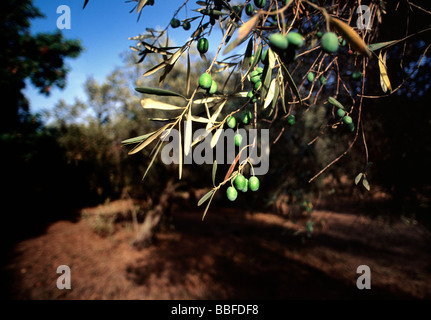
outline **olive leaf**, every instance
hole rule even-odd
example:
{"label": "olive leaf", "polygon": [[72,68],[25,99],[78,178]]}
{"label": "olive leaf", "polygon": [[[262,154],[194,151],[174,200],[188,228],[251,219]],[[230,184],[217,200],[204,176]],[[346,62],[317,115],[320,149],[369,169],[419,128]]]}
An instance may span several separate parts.
{"label": "olive leaf", "polygon": [[157,101],[150,99],[149,98],[150,101],[143,99],[145,100],[141,100],[141,105],[143,109],[154,109],[167,111],[178,110],[184,109],[184,107],[180,107]]}
{"label": "olive leaf", "polygon": [[190,55],[190,51],[188,51],[187,54],[187,67],[186,84],[186,95],[188,96],[190,91],[191,79],[191,68]]}
{"label": "olive leaf", "polygon": [[378,62],[380,73],[380,82],[383,92],[387,92],[391,93],[392,92],[392,88],[387,72],[386,61],[386,57],[387,51],[382,57],[382,53],[380,50],[379,54],[379,58]]}
{"label": "olive leaf", "polygon": [[217,129],[215,134],[214,135],[211,140],[210,146],[212,147],[210,148],[214,148],[214,147],[217,143],[223,131],[223,129]]}
{"label": "olive leaf", "polygon": [[164,61],[159,64],[153,67],[143,74],[144,78],[146,76],[148,76],[156,72],[166,66],[166,62]]}
{"label": "olive leaf", "polygon": [[249,65],[252,54],[253,48],[253,38],[250,38],[250,39],[247,46],[244,56],[244,58],[242,62],[242,68],[244,69]]}
{"label": "olive leaf", "polygon": [[285,63],[281,63],[282,66],[285,71],[287,77],[287,81],[290,87],[294,93],[298,100],[301,106],[302,104],[302,100],[298,89],[290,73],[284,64]]}
{"label": "olive leaf", "polygon": [[349,26],[349,25],[338,19],[333,17],[330,17],[329,21],[332,27],[337,30],[337,31],[351,46],[354,50],[367,57],[371,57],[371,52],[364,41],[354,29]]}
{"label": "olive leaf", "polygon": [[355,178],[355,184],[357,185],[360,181],[362,179],[363,173],[359,173]]}
{"label": "olive leaf", "polygon": [[246,73],[241,80],[242,83],[248,75],[255,67],[258,63],[260,59],[262,51],[263,45],[262,47],[262,43],[260,43],[254,55],[253,60],[249,68]]}
{"label": "olive leaf", "polygon": [[148,0],[140,0],[137,7],[137,13],[139,13],[145,5]]}
{"label": "olive leaf", "polygon": [[344,110],[344,106],[337,100],[333,97],[332,96],[328,98],[328,102],[333,105],[339,108]]}
{"label": "olive leaf", "polygon": [[271,82],[265,99],[263,109],[266,109],[276,97],[275,98],[276,86],[278,89],[276,78],[274,78]]}
{"label": "olive leaf", "polygon": [[147,94],[151,94],[159,96],[176,96],[181,97],[186,100],[188,99],[179,93],[168,90],[155,88],[141,87],[139,87],[134,89],[140,93]]}
{"label": "olive leaf", "polygon": [[218,161],[214,160],[212,171],[212,178],[213,184],[215,187],[215,181],[217,169],[217,162]]}
{"label": "olive leaf", "polygon": [[203,221],[205,217],[210,206],[212,200],[215,194],[216,190],[214,189],[213,188],[213,193],[212,193],[209,201],[205,210],[203,214],[202,221]]}
{"label": "olive leaf", "polygon": [[[163,144],[162,145],[162,140],[159,140],[156,145],[154,149],[153,148],[153,156],[151,161],[149,165],[146,170],[142,179],[144,182],[144,180],[146,176],[153,164],[156,157],[157,157],[158,153],[160,150]],[[157,151],[154,152],[154,150],[155,150]]]}
{"label": "olive leaf", "polygon": [[368,45],[368,49],[371,51],[376,51],[383,48],[387,47],[394,44],[398,42],[400,40],[394,40],[390,41],[384,42],[370,44]]}
{"label": "olive leaf", "polygon": [[256,25],[258,23],[260,15],[258,13],[254,16],[239,28],[237,38],[227,46],[223,52],[223,54],[226,54],[244,42],[247,38],[247,37]]}
{"label": "olive leaf", "polygon": [[184,147],[185,155],[188,155],[190,152],[191,147],[192,131],[192,124],[191,107],[189,107],[188,115],[187,117],[185,131],[185,138]]}
{"label": "olive leaf", "polygon": [[204,195],[199,201],[197,205],[200,206],[212,196],[215,191],[216,190],[212,189]]}
{"label": "olive leaf", "polygon": [[263,78],[260,95],[261,101],[264,101],[268,92],[271,82],[272,75],[272,71],[275,65],[275,56],[272,50],[270,48],[268,51],[268,58],[269,62],[265,69],[264,69],[262,78]]}
{"label": "olive leaf", "polygon": [[369,191],[370,191],[370,186],[368,181],[364,176],[364,179],[362,181],[364,187]]}
{"label": "olive leaf", "polygon": [[179,142],[179,162],[179,180],[181,180],[182,176],[183,159],[182,144],[181,127],[181,121],[178,122]]}
{"label": "olive leaf", "polygon": [[126,145],[129,144],[133,144],[140,143],[145,140],[156,132],[156,131],[143,135],[139,136],[122,141],[122,144]]}
{"label": "olive leaf", "polygon": [[155,132],[134,148],[127,154],[131,155],[134,154],[140,151],[150,144],[153,141],[162,134],[164,130],[168,128],[171,124],[167,124]]}

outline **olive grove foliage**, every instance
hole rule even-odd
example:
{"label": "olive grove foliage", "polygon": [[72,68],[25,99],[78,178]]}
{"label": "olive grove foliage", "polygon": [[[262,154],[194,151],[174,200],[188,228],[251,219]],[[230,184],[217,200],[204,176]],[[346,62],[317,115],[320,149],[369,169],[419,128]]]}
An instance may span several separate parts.
{"label": "olive grove foliage", "polygon": [[[367,143],[364,103],[365,99],[379,99],[400,94],[408,81],[424,62],[429,46],[422,46],[418,57],[413,61],[406,56],[412,40],[430,31],[429,27],[413,27],[421,24],[413,19],[414,14],[429,17],[430,12],[415,3],[407,1],[396,1],[389,3],[385,1],[291,0],[277,1],[273,0],[237,1],[210,0],[193,2],[187,0],[173,12],[172,19],[162,31],[147,27],[147,32],[129,39],[137,43],[130,48],[137,53],[139,64],[155,56],[160,59],[139,77],[159,77],[156,86],[138,86],[134,89],[146,98],[150,96],[169,97],[170,101],[164,104],[144,105],[144,109],[156,109],[164,115],[152,120],[162,122],[163,126],[139,136],[124,140],[124,144],[136,145],[128,154],[135,154],[152,145],[151,161],[145,172],[146,176],[164,144],[166,136],[174,129],[184,135],[179,141],[179,154],[178,176],[182,178],[184,156],[209,136],[212,148],[217,145],[220,130],[227,127],[227,121],[234,117],[238,120],[237,128],[271,129],[273,147],[287,136],[299,138],[292,128],[296,127],[301,137],[307,137],[309,141],[292,154],[302,155],[299,161],[292,158],[290,164],[307,169],[307,156],[331,147],[320,143],[336,132],[344,144],[337,155],[327,158],[315,172],[305,170],[301,180],[309,184],[347,156],[358,143],[363,145],[363,159],[355,174],[354,182],[367,190],[371,189],[367,174],[371,166]],[[222,187],[233,186],[236,177],[247,173],[253,176],[253,168],[249,158],[239,162],[240,155],[260,146],[258,139],[239,149],[235,161],[221,174],[217,174],[217,162],[213,164],[212,176],[213,188],[199,201],[198,206],[207,203],[204,217],[214,196]],[[191,77],[191,69],[195,67],[190,58],[190,51],[197,46],[202,60],[209,62],[198,82]],[[186,75],[180,90],[174,90],[165,84],[174,74],[179,61],[186,61]],[[185,43],[172,47],[166,36],[171,28],[181,28],[191,36]],[[409,71],[391,79],[391,71],[388,67],[391,60],[391,53],[396,51],[400,60],[399,68],[405,71],[407,62]],[[145,7],[162,5],[157,1],[135,0],[138,17],[145,16]],[[404,25],[394,33],[394,38],[387,37],[393,23],[390,17],[398,15]],[[214,57],[208,61],[205,47],[199,47],[203,39],[208,39]],[[196,124],[206,127],[206,132],[195,139],[191,139]],[[222,32],[221,43],[211,43],[211,37],[214,32]],[[252,120],[246,123],[242,120],[246,112],[251,112]],[[217,90],[210,89],[211,80],[217,84]],[[214,80],[221,76],[223,80]]]}

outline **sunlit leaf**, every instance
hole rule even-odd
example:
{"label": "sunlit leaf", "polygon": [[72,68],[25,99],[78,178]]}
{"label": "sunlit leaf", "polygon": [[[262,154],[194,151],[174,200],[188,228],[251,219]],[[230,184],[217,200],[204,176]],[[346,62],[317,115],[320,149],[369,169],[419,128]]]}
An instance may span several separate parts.
{"label": "sunlit leaf", "polygon": [[215,148],[214,147],[217,143],[223,131],[223,129],[217,129],[215,134],[214,135],[211,140],[211,145],[210,143],[211,148]]}
{"label": "sunlit leaf", "polygon": [[131,150],[128,154],[130,155],[135,154],[140,151],[142,150],[162,134],[164,130],[168,128],[171,124],[167,124],[161,128],[154,133],[149,137],[146,139],[141,143]]}
{"label": "sunlit leaf", "polygon": [[206,118],[202,117],[194,116],[192,115],[191,117],[192,121],[202,123],[208,123],[210,120]]}
{"label": "sunlit leaf", "polygon": [[363,173],[359,173],[355,178],[355,184],[357,185],[360,181],[362,179]]}
{"label": "sunlit leaf", "polygon": [[158,146],[156,148],[156,152],[153,154],[152,159],[149,165],[146,170],[142,179],[143,180],[144,180],[146,176],[153,164],[158,154],[158,153],[163,145],[161,140],[158,141]]}
{"label": "sunlit leaf", "polygon": [[382,57],[382,53],[380,50],[379,55],[379,59],[378,63],[380,72],[380,81],[383,92],[387,92],[391,93],[392,89],[390,81],[387,72],[386,61],[386,57],[387,51]]}
{"label": "sunlit leaf", "polygon": [[263,109],[266,109],[273,100],[274,99],[274,95],[276,90],[276,78],[275,78],[272,80],[267,93],[264,104]]}
{"label": "sunlit leaf", "polygon": [[224,100],[220,105],[218,108],[214,113],[209,120],[207,125],[206,130],[210,130],[208,129],[216,122],[217,118],[221,112],[225,105],[227,101],[228,100]]}
{"label": "sunlit leaf", "polygon": [[371,52],[368,47],[364,41],[355,30],[348,25],[342,21],[334,17],[330,17],[330,23],[337,31],[351,46],[354,50],[367,57],[371,57]]}
{"label": "sunlit leaf", "polygon": [[199,201],[197,205],[200,206],[208,200],[213,194],[215,190],[213,189],[212,189],[204,195]]}
{"label": "sunlit leaf", "polygon": [[201,99],[197,99],[192,102],[195,104],[200,104],[211,103],[211,102],[223,99],[225,98],[221,96],[217,96],[215,97],[208,97]]}
{"label": "sunlit leaf", "polygon": [[145,5],[148,0],[140,0],[137,7],[137,13],[139,13]]}
{"label": "sunlit leaf", "polygon": [[364,187],[369,191],[370,191],[370,186],[368,181],[364,176],[364,179],[362,181]]}
{"label": "sunlit leaf", "polygon": [[176,110],[180,110],[185,109],[184,107],[180,107],[157,101],[151,99],[145,100],[141,100],[141,106],[145,109],[154,109],[168,111]]}
{"label": "sunlit leaf", "polygon": [[188,115],[187,117],[185,131],[185,136],[184,149],[185,155],[188,155],[190,152],[191,146],[190,146],[192,138],[192,123],[191,112],[191,108],[189,107]]}

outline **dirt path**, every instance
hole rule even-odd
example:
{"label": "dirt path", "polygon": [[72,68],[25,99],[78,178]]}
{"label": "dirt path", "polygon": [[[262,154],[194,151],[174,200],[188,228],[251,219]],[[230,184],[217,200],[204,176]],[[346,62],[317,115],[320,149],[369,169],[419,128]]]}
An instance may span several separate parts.
{"label": "dirt path", "polygon": [[[258,213],[252,215],[228,209],[219,212],[216,208],[209,212],[205,222],[201,223],[201,212],[179,212],[174,215],[175,229],[159,234],[157,243],[147,249],[136,251],[130,246],[133,236],[131,227],[123,227],[111,236],[103,238],[94,233],[87,223],[83,220],[77,222],[61,221],[52,224],[43,235],[20,242],[15,249],[15,255],[4,271],[11,279],[11,298],[19,299],[290,299],[415,298],[431,298],[431,256],[429,232],[417,225],[408,225],[401,222],[392,225],[360,216],[320,211],[313,212],[313,218],[317,221],[314,234],[309,238],[294,234],[299,226],[278,216]],[[357,290],[356,285],[356,267],[365,264],[372,269],[372,290]],[[56,285],[57,276],[56,270],[59,265],[71,266],[72,290],[57,290]]]}

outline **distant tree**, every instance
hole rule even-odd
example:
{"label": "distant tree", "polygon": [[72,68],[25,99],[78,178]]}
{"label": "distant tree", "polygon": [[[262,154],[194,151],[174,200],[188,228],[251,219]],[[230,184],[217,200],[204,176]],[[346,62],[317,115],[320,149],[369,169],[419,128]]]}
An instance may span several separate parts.
{"label": "distant tree", "polygon": [[2,97],[2,114],[0,118],[0,132],[6,132],[17,129],[20,123],[27,121],[29,117],[29,103],[22,91],[25,86],[25,80],[29,79],[34,86],[39,89],[41,94],[49,95],[53,85],[63,89],[66,84],[66,76],[69,70],[63,61],[67,58],[75,58],[80,54],[82,47],[79,40],[65,40],[61,32],[30,34],[31,19],[42,18],[43,14],[33,5],[32,0],[23,0],[21,1],[1,1],[0,6],[0,45],[2,49],[0,53],[0,93]]}

